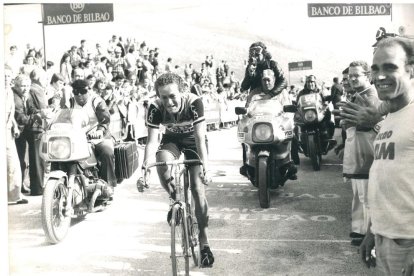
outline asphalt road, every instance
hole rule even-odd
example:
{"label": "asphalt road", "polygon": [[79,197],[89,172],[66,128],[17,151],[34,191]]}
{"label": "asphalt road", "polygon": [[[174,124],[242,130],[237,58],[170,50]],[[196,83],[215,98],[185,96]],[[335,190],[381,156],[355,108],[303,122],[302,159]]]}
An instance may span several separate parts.
{"label": "asphalt road", "polygon": [[[332,152],[325,156],[321,170],[314,173],[309,159],[302,155],[297,180],[287,182],[283,188],[272,192],[270,209],[259,208],[257,189],[238,173],[241,162],[241,148],[237,141],[236,128],[208,132],[211,167],[217,174],[207,189],[210,211],[210,241],[216,260],[212,268],[192,269],[192,275],[375,275],[375,271],[366,269],[359,259],[356,247],[350,245],[350,237],[351,185],[343,182],[341,175],[342,167],[339,160]],[[9,241],[10,275],[171,275],[169,254],[170,250],[169,228],[166,219],[168,208],[168,196],[156,182],[143,194],[137,192],[135,186],[136,175],[116,187],[114,203],[102,212],[88,215],[83,221],[74,221],[65,240],[58,245],[50,245],[46,243],[40,220],[41,196],[29,197],[29,205],[9,205]]]}

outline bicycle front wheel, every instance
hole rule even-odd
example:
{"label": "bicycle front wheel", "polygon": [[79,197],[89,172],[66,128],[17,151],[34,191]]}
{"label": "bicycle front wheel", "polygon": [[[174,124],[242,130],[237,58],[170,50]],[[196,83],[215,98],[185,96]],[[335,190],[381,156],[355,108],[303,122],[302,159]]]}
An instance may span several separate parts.
{"label": "bicycle front wheel", "polygon": [[183,210],[179,205],[174,205],[172,210],[171,227],[171,252],[172,270],[174,276],[181,275],[185,272],[185,275],[189,275],[189,244],[188,239],[187,224],[184,217]]}
{"label": "bicycle front wheel", "polygon": [[194,205],[190,204],[187,216],[188,234],[189,240],[189,244],[191,251],[192,258],[195,266],[198,267],[202,266],[201,265],[200,260],[200,254],[199,233],[199,229],[196,217],[195,218],[195,214]]}

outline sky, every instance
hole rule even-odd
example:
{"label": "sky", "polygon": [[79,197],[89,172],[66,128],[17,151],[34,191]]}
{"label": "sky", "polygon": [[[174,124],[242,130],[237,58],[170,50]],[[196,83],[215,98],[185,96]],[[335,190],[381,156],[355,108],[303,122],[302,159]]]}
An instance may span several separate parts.
{"label": "sky", "polygon": [[[387,31],[397,32],[399,25],[412,25],[406,18],[410,16],[414,17],[414,5],[393,4],[393,16],[328,17],[320,18],[308,17],[308,7],[306,2],[258,0],[254,1],[215,0],[207,1],[168,1],[164,0],[152,1],[147,0],[134,2],[114,1],[114,23],[77,24],[53,26],[45,26],[44,31],[48,59],[58,62],[63,52],[73,45],[79,45],[82,38],[87,38],[92,49],[96,42],[108,41],[113,33],[124,37],[135,37],[139,40],[146,40],[147,44],[160,46],[165,59],[169,56],[178,57],[177,62],[185,62],[186,54],[194,52],[194,48],[200,48],[200,56],[196,58],[202,62],[208,50],[218,58],[226,58],[238,72],[242,72],[249,45],[256,40],[264,41],[274,57],[287,72],[289,62],[312,60],[316,71],[326,79],[333,77],[334,72],[341,72],[351,61],[360,59],[369,61],[372,57],[372,45],[375,41],[375,33],[379,27],[386,27]],[[5,40],[6,53],[9,46],[15,44],[23,48],[28,41],[37,47],[43,46],[43,37],[40,6],[34,5],[4,6]],[[209,43],[217,39],[216,47]],[[298,75],[298,71],[291,74]]]}

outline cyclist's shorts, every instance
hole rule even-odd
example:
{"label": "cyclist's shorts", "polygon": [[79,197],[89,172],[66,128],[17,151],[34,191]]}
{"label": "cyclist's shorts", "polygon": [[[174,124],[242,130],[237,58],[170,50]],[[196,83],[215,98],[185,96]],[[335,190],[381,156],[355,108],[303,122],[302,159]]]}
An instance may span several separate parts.
{"label": "cyclist's shorts", "polygon": [[[175,158],[179,159],[182,151],[183,152],[186,160],[193,159],[199,159],[194,135],[190,135],[182,137],[173,136],[169,135],[163,135],[163,137],[158,150],[167,150],[173,154]],[[208,146],[207,135],[205,138],[207,150],[208,152]]]}

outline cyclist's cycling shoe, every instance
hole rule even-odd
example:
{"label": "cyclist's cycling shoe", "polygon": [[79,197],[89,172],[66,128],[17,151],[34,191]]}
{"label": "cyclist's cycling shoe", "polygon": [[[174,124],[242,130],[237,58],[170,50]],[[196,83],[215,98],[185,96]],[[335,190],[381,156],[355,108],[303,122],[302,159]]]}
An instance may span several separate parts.
{"label": "cyclist's cycling shoe", "polygon": [[212,252],[211,251],[209,246],[204,246],[204,247],[201,251],[201,263],[202,267],[210,267],[213,265],[214,261],[214,257]]}
{"label": "cyclist's cycling shoe", "polygon": [[293,162],[289,162],[285,164],[280,168],[280,172],[282,176],[286,178],[292,180],[296,180],[297,178],[297,174],[296,176],[297,170],[297,169]]}
{"label": "cyclist's cycling shoe", "polygon": [[144,190],[149,188],[149,185],[145,183],[144,184],[144,180],[141,176],[137,181],[136,186],[138,191],[142,193],[144,192]]}

